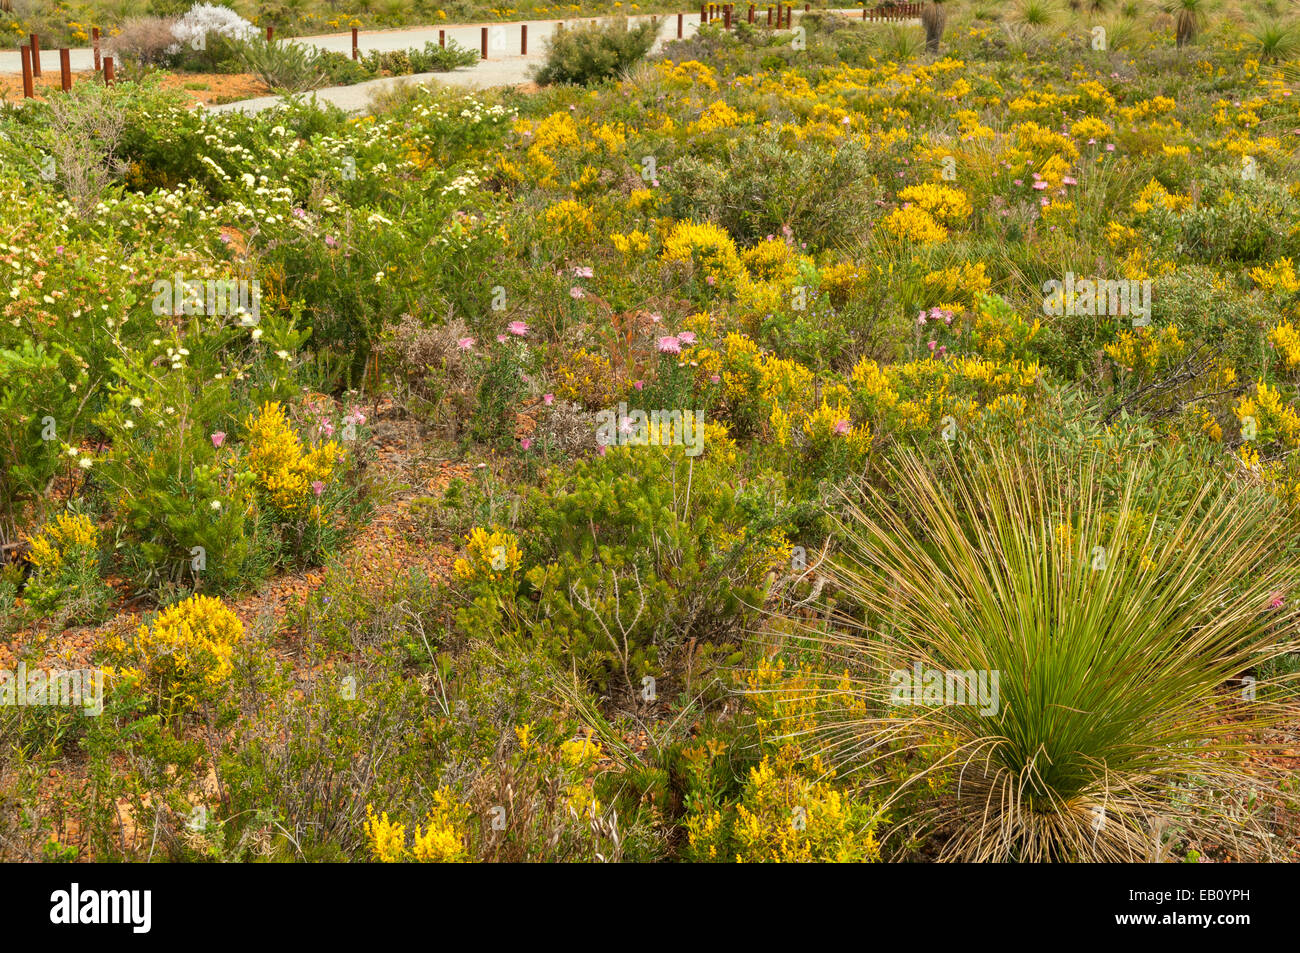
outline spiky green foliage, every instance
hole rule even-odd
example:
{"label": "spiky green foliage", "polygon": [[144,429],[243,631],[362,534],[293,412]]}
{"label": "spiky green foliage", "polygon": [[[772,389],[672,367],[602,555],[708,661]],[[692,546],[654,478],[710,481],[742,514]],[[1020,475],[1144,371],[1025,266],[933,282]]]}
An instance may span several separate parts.
{"label": "spiky green foliage", "polygon": [[[827,576],[857,610],[830,639],[857,671],[872,671],[859,686],[880,703],[879,713],[827,739],[827,749],[863,766],[884,752],[945,737],[953,743],[947,762],[958,780],[924,820],[939,832],[945,857],[972,860],[1136,860],[1150,857],[1161,826],[1176,821],[1205,841],[1232,841],[1237,852],[1265,847],[1218,810],[1183,796],[1191,783],[1218,793],[1259,789],[1241,757],[1273,715],[1264,686],[1249,700],[1237,681],[1261,662],[1285,654],[1297,611],[1288,596],[1299,575],[1288,516],[1257,492],[1225,482],[1215,485],[1168,478],[1140,459],[1121,467],[1101,452],[1073,459],[1032,447],[992,447],[943,464],[907,458],[849,505],[842,531],[849,544]],[[997,710],[959,704],[888,707],[889,676],[917,662],[927,671],[997,673]]]}

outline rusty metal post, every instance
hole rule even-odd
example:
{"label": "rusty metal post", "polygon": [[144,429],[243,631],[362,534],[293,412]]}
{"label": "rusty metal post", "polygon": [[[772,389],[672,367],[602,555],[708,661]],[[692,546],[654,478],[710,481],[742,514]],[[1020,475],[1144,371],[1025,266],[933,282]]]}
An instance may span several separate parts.
{"label": "rusty metal post", "polygon": [[24,98],[34,98],[34,91],[32,70],[31,52],[29,46],[23,45],[20,50],[22,75],[23,92]]}

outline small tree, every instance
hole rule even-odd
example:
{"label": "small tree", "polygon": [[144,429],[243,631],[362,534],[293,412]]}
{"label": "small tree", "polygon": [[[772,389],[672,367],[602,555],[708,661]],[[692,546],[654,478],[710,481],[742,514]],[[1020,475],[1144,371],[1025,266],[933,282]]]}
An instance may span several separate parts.
{"label": "small tree", "polygon": [[946,27],[947,12],[943,4],[945,0],[932,0],[922,11],[921,19],[926,38],[926,53],[938,55],[941,37]]}
{"label": "small tree", "polygon": [[1175,16],[1175,32],[1176,46],[1180,49],[1194,42],[1197,34],[1204,22],[1204,0],[1172,0],[1166,7],[1167,11]]}

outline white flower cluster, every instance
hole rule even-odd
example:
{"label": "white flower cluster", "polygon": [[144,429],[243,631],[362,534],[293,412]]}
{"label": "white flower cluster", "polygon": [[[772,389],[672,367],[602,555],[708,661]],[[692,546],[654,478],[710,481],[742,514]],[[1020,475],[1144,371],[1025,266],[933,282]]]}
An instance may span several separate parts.
{"label": "white flower cluster", "polygon": [[167,50],[171,54],[178,53],[182,47],[202,48],[194,44],[199,37],[204,40],[213,33],[233,40],[248,41],[258,34],[256,28],[228,7],[214,5],[210,3],[197,3],[172,26],[172,34],[179,41]]}

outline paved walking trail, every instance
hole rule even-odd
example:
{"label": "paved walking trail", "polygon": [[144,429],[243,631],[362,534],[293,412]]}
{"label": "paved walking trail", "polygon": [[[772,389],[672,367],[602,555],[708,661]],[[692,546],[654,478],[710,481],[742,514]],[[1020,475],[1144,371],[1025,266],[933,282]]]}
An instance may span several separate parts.
{"label": "paved walking trail", "polygon": [[[359,32],[358,45],[363,54],[372,50],[384,52],[423,47],[427,42],[438,43],[441,30],[448,40],[477,51],[481,50],[482,28],[488,28],[488,58],[453,72],[429,73],[377,79],[348,86],[333,87],[299,95],[355,112],[365,110],[375,94],[400,84],[433,82],[479,88],[524,84],[530,80],[530,70],[543,58],[548,41],[561,23],[567,28],[607,17],[446,25]],[[350,56],[351,32],[291,38],[295,41]],[[283,102],[284,96],[266,96],[207,108],[219,111],[257,112]],[[658,31],[655,50],[676,38],[677,14],[657,15]],[[94,69],[92,49],[70,50],[71,69],[75,72]],[[20,73],[21,57],[17,50],[0,51],[0,73]],[[682,16],[683,38],[693,37],[700,27],[699,10]],[[58,70],[58,50],[41,49],[41,65],[46,72]],[[755,16],[755,24],[766,24],[766,7],[759,4]],[[860,18],[861,8],[828,11]],[[527,56],[521,55],[522,26],[527,26]],[[635,23],[653,19],[648,15],[628,18]],[[795,8],[794,18],[802,17],[803,11]]]}

